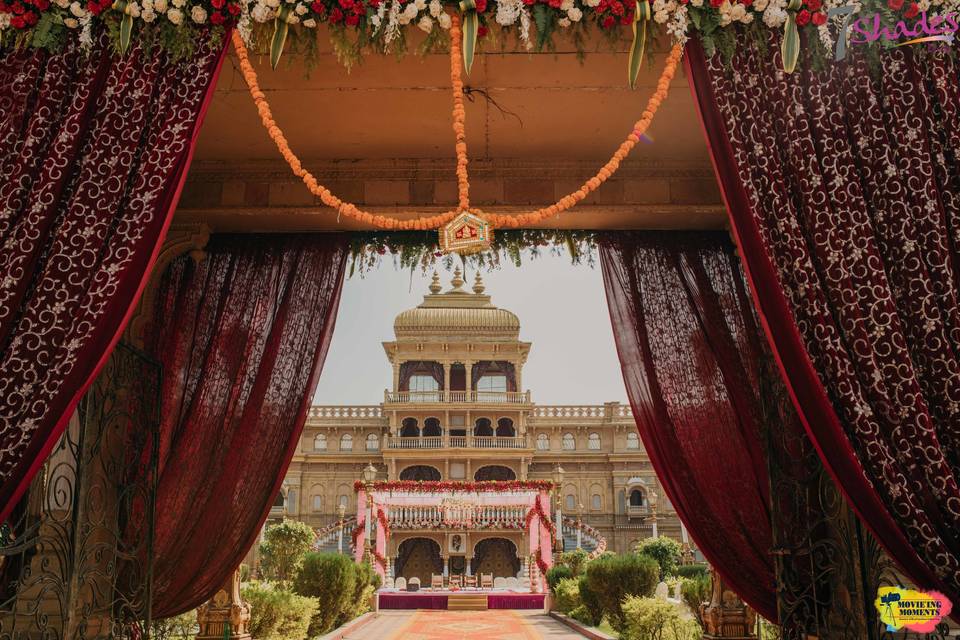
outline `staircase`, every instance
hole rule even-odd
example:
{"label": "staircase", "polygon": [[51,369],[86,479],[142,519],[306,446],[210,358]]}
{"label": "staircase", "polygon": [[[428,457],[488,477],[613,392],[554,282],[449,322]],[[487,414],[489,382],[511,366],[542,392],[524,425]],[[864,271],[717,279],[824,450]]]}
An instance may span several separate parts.
{"label": "staircase", "polygon": [[488,606],[486,593],[458,593],[449,595],[447,607],[448,610],[472,611],[481,610],[487,610]]}
{"label": "staircase", "polygon": [[[336,522],[321,529],[316,530],[316,537],[311,550],[317,552],[337,553],[340,524]],[[343,553],[348,554],[352,553],[351,542],[351,533],[356,520],[355,516],[344,520],[343,531]]]}
{"label": "staircase", "polygon": [[[598,548],[602,547],[599,552],[606,548],[606,541],[597,531],[584,524],[581,524],[581,543],[580,548],[590,554],[598,554]],[[576,520],[564,518],[563,525],[563,547],[564,551],[572,551],[577,549],[577,524]]]}

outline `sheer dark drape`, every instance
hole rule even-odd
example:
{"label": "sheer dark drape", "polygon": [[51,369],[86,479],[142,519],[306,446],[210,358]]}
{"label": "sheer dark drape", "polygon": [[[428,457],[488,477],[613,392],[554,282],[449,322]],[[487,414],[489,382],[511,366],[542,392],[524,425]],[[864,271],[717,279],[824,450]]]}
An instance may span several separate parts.
{"label": "sheer dark drape", "polygon": [[71,413],[116,343],[153,263],[176,204],[198,132],[223,59],[223,47],[201,48],[189,62],[170,63],[163,54],[144,55],[138,47],[119,59],[104,36],[89,52],[72,45],[57,55],[34,49],[15,51],[8,47],[0,56],[0,523],[6,518],[62,432]]}
{"label": "sheer dark drape", "polygon": [[401,391],[409,391],[409,383],[412,376],[417,375],[427,375],[432,377],[437,381],[439,390],[444,390],[444,374],[443,365],[437,362],[421,361],[409,361],[401,364],[400,371],[400,378],[399,382]]}
{"label": "sheer dark drape", "polygon": [[516,374],[515,369],[512,363],[505,361],[482,361],[473,364],[471,373],[474,389],[477,389],[477,382],[483,377],[487,375],[504,375],[506,378],[508,392],[517,392]]}
{"label": "sheer dark drape", "polygon": [[804,423],[824,462],[855,509],[902,568],[920,587],[940,590],[956,603],[960,593],[960,338],[960,256],[957,249],[960,188],[960,89],[956,57],[919,54],[914,46],[888,50],[877,74],[860,55],[818,71],[783,74],[776,56],[742,46],[729,64],[717,58],[706,59],[698,45],[688,45],[688,70],[726,202],[765,327]]}
{"label": "sheer dark drape", "polygon": [[777,620],[769,511],[769,482],[763,448],[763,411],[759,394],[763,345],[732,244],[722,232],[653,233],[610,233],[601,237],[601,259],[611,319],[628,395],[642,440],[668,496],[704,555],[736,592],[767,619]]}
{"label": "sheer dark drape", "polygon": [[209,598],[240,563],[262,527],[297,444],[333,331],[347,251],[346,234],[316,234],[300,236],[269,235],[213,236],[200,264],[185,255],[171,264],[161,280],[153,326],[148,329],[147,347],[164,366],[159,484],[157,490],[153,616],[160,618],[189,610]]}

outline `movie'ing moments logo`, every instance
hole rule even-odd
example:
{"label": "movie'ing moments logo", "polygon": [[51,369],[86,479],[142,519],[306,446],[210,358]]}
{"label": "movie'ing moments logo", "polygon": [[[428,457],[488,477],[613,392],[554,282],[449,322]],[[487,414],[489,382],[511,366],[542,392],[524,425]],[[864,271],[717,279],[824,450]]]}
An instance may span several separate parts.
{"label": "movie'ing moments logo", "polygon": [[911,9],[902,14],[903,18],[892,24],[885,24],[881,14],[877,12],[870,15],[858,16],[858,7],[854,5],[846,5],[828,9],[828,18],[841,17],[842,21],[841,31],[836,41],[835,60],[845,59],[847,45],[868,44],[878,42],[887,46],[901,46],[921,43],[938,42],[953,43],[956,32],[960,29],[960,13],[949,11],[941,15],[928,15],[926,11],[918,11],[916,3],[911,3]]}

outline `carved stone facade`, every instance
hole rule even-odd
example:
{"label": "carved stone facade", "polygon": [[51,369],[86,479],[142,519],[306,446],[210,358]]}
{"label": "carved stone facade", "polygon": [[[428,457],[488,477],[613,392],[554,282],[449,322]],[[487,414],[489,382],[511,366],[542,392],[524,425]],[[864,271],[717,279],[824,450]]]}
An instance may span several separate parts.
{"label": "carved stone facade", "polygon": [[[558,501],[564,517],[586,523],[606,539],[608,550],[623,552],[655,531],[692,545],[657,479],[637,433],[630,406],[617,402],[594,405],[545,406],[536,404],[530,391],[522,390],[522,371],[532,345],[519,339],[520,321],[512,312],[494,307],[480,280],[468,285],[456,273],[451,288],[444,292],[436,277],[421,306],[399,313],[394,324],[396,339],[382,345],[394,372],[392,389],[384,392],[383,402],[375,405],[315,406],[310,409],[301,442],[271,514],[272,522],[287,517],[299,519],[319,530],[336,522],[339,504],[350,514],[358,511],[353,486],[367,464],[374,463],[383,479],[501,480],[505,479],[554,480],[554,469],[559,463],[565,471]],[[444,559],[449,556],[450,536],[442,531],[398,532],[390,538],[388,556],[396,555],[397,547],[412,536],[435,541]],[[485,535],[469,533],[463,543],[467,560]],[[501,536],[523,549],[520,533]],[[575,533],[566,535],[567,550],[576,546]]]}

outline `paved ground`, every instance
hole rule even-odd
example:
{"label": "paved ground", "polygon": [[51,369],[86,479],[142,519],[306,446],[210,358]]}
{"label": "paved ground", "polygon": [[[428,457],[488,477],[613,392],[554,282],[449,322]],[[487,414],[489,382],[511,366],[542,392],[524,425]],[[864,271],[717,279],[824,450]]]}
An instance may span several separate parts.
{"label": "paved ground", "polygon": [[355,632],[347,635],[346,640],[583,640],[582,636],[543,613],[505,610],[469,611],[424,611],[380,611],[375,619]]}

